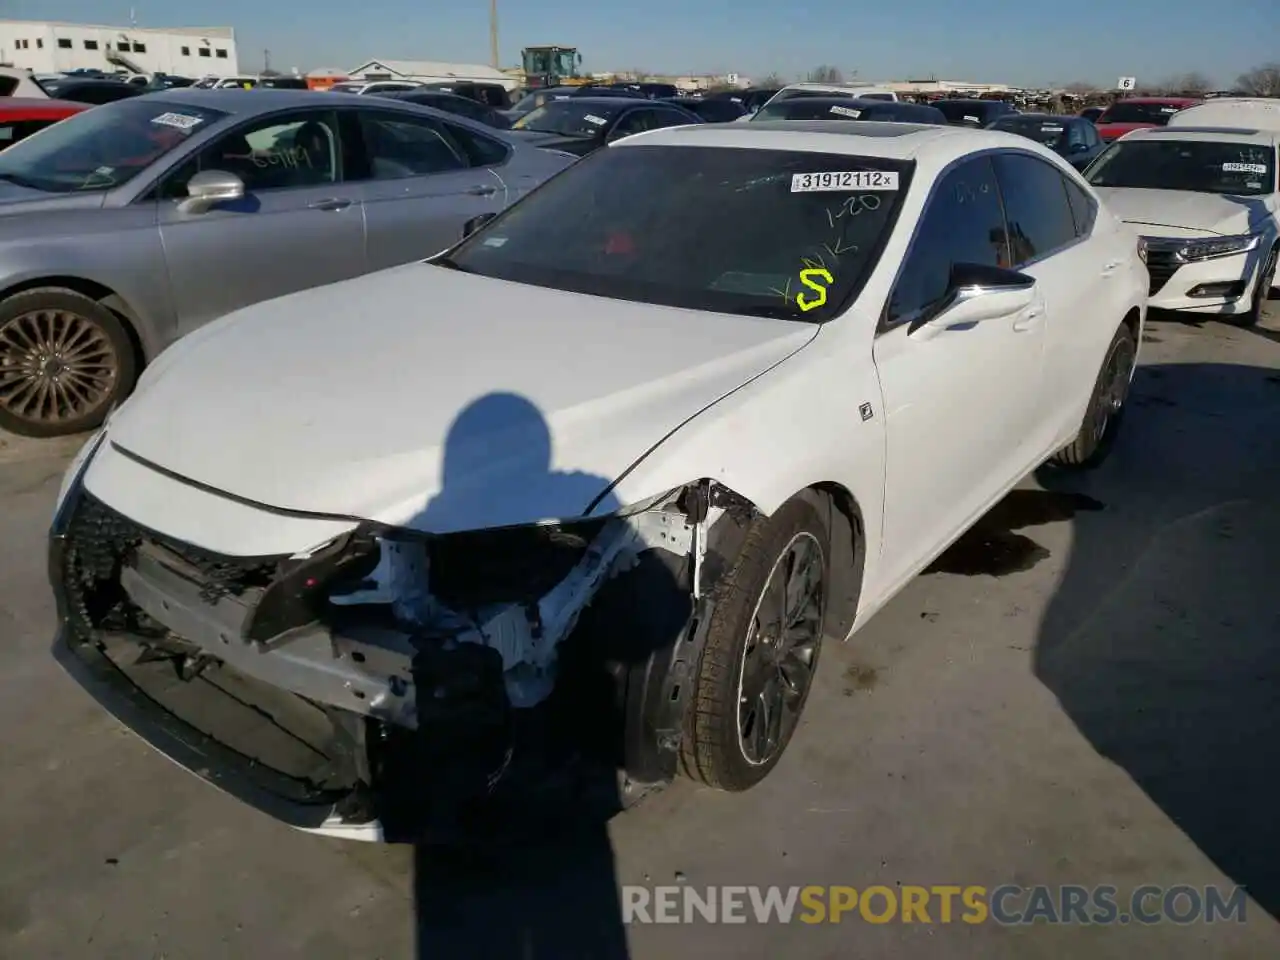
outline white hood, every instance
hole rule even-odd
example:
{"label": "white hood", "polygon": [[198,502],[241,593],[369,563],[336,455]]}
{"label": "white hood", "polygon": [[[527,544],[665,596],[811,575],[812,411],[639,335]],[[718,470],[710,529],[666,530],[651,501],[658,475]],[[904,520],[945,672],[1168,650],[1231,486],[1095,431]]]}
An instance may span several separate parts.
{"label": "white hood", "polygon": [[443,532],[578,516],[617,477],[686,420],[807,344],[818,331],[817,325],[654,307],[481,278],[429,265],[413,264],[249,307],[191,335],[158,357],[134,395],[110,421],[108,437],[117,448],[208,488],[271,507],[356,518]]}
{"label": "white hood", "polygon": [[1095,189],[1112,212],[1144,234],[1144,227],[1153,226],[1162,228],[1161,235],[1176,237],[1196,237],[1245,234],[1251,231],[1251,221],[1262,217],[1263,198],[1234,198],[1222,195],[1185,191],[1103,187]]}

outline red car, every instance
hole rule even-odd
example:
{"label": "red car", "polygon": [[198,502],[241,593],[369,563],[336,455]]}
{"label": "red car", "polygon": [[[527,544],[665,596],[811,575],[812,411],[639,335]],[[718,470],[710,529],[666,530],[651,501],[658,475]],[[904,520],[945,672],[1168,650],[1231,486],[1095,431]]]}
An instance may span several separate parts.
{"label": "red car", "polygon": [[1184,98],[1136,97],[1119,100],[1106,109],[1096,121],[1097,131],[1106,143],[1136,129],[1164,126],[1174,114],[1188,107],[1202,103],[1200,99]]}
{"label": "red car", "polygon": [[89,104],[51,99],[21,98],[5,97],[0,99],[0,151],[42,129],[90,107]]}

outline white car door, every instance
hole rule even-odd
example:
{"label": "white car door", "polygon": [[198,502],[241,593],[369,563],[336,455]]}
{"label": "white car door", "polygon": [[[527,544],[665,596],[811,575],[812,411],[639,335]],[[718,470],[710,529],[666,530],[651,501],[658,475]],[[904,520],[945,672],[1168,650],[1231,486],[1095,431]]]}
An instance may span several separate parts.
{"label": "white car door", "polygon": [[1029,467],[1035,457],[1033,436],[1040,432],[1041,389],[1045,318],[1038,292],[1027,306],[1011,314],[927,335],[914,327],[923,312],[946,296],[953,263],[967,263],[1007,268],[1010,264],[1007,233],[992,161],[987,155],[966,159],[936,182],[893,288],[873,353],[882,388],[888,438],[880,585],[890,590],[925,564]]}
{"label": "white car door", "polygon": [[994,157],[1009,233],[1014,269],[1035,277],[1044,297],[1048,320],[1045,335],[1042,405],[1034,433],[1030,437],[1044,454],[1051,451],[1064,432],[1075,433],[1098,372],[1101,354],[1112,337],[1114,325],[1127,309],[1131,241],[1119,235],[1092,236],[1098,210],[1092,199],[1046,160],[1027,153],[1009,152]]}

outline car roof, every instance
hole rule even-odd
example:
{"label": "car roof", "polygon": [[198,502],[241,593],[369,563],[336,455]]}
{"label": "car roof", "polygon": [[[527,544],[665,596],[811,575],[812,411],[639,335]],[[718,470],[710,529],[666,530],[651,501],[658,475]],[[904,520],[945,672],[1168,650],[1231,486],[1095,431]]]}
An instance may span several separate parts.
{"label": "car roof", "polygon": [[1280,99],[1268,98],[1240,98],[1215,98],[1189,107],[1170,119],[1170,126],[1215,126],[1252,129],[1257,128],[1272,130],[1280,129]]}
{"label": "car roof", "polygon": [[1074,115],[1055,114],[1045,113],[1013,113],[1000,118],[996,122],[1024,120],[1040,123],[1064,123],[1070,121],[1080,121],[1081,117]]}
{"label": "car roof", "polygon": [[618,142],[615,146],[649,145],[708,146],[843,154],[905,160],[928,154],[945,158],[962,155],[986,147],[1007,147],[1027,151],[1029,140],[1016,134],[939,125],[871,121],[853,124],[846,121],[752,121],[748,123],[730,124],[704,124],[662,128],[637,134]]}
{"label": "car roof", "polygon": [[230,114],[250,115],[274,110],[316,105],[350,98],[350,102],[367,104],[367,99],[355,94],[326,91],[321,100],[316,99],[322,95],[314,90],[259,88],[249,92],[239,88],[223,89],[197,89],[183,86],[146,94],[134,99],[148,99],[181,105],[185,104],[217,110]]}
{"label": "car roof", "polygon": [[73,112],[79,112],[89,108],[89,104],[52,98],[20,97],[1,97],[0,102],[0,113],[7,114],[16,114],[51,112],[62,110]]}
{"label": "car roof", "polygon": [[1280,138],[1280,131],[1225,127],[1166,126],[1162,127],[1140,129],[1124,136],[1125,141],[1144,139],[1187,140],[1254,144],[1267,146],[1275,144]]}
{"label": "car roof", "polygon": [[577,96],[564,100],[553,101],[559,103],[571,102],[576,105],[584,104],[589,106],[650,105],[661,102],[642,97],[612,96]]}
{"label": "car roof", "polygon": [[1203,102],[1197,98],[1175,97],[1129,97],[1116,101],[1117,104],[1176,104],[1191,105]]}

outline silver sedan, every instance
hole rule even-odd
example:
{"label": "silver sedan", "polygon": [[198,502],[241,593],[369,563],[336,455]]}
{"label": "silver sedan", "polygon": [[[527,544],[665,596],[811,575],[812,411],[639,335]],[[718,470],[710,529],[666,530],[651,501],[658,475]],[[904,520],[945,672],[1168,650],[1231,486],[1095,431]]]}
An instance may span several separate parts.
{"label": "silver sedan", "polygon": [[205,90],[175,89],[100,106],[57,124],[0,153],[0,427],[27,436],[52,436],[92,429],[131,389],[143,366],[169,343],[224,314],[246,305],[431,256],[452,245],[473,220],[494,214],[573,161],[573,157],[521,143],[504,132],[424,107],[380,98],[286,90]]}

